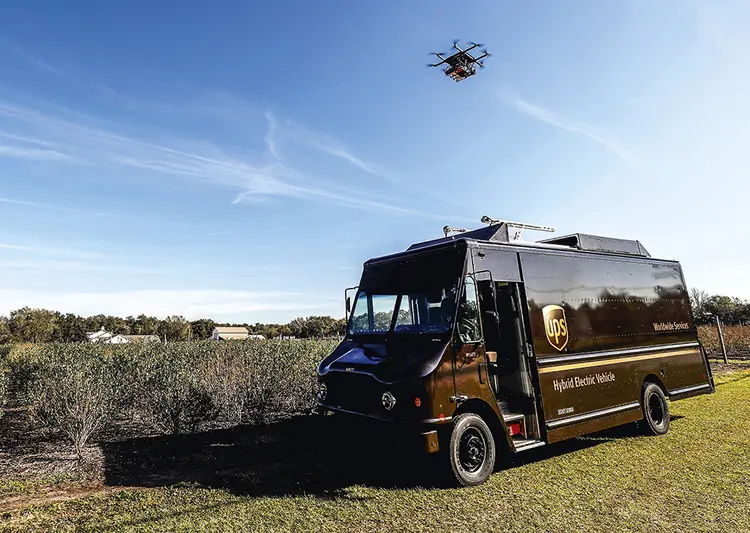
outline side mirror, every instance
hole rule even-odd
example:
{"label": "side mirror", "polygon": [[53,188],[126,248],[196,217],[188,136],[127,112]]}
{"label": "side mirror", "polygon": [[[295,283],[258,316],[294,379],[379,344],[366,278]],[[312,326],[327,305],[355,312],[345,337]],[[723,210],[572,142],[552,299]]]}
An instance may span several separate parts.
{"label": "side mirror", "polygon": [[357,291],[358,287],[351,287],[346,289],[345,290],[345,302],[346,318],[348,319],[352,309],[351,295]]}

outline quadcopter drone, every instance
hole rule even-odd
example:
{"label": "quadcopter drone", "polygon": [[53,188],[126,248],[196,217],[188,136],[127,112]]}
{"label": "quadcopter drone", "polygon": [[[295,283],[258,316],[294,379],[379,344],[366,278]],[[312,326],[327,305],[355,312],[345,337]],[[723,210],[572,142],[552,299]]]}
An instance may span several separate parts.
{"label": "quadcopter drone", "polygon": [[476,74],[476,64],[483,68],[485,67],[480,60],[490,56],[486,49],[479,52],[483,55],[474,58],[469,52],[475,48],[484,46],[485,45],[469,42],[471,46],[465,50],[460,48],[457,44],[459,40],[453,40],[453,48],[458,51],[447,57],[443,54],[434,52],[430,54],[437,56],[441,61],[437,63],[426,65],[429,67],[436,67],[445,64],[447,65],[443,72],[452,79],[457,82],[467,78]]}

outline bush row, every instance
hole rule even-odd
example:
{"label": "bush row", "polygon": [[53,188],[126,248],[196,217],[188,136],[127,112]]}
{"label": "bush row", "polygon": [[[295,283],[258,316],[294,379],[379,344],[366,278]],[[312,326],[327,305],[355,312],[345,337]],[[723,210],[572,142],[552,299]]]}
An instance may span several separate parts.
{"label": "bush row", "polygon": [[201,342],[151,343],[120,345],[88,344],[50,344],[20,347],[5,355],[5,371],[0,370],[0,400],[5,397],[3,383],[8,382],[18,400],[30,406],[33,417],[42,424],[67,436],[79,454],[91,436],[120,416],[141,421],[166,434],[192,432],[211,426],[266,423],[276,418],[310,411],[315,406],[316,364],[335,347],[336,340],[269,340],[244,342]]}
{"label": "bush row", "polygon": [[[723,326],[722,329],[726,348],[729,356],[745,356],[750,355],[750,325],[742,326]],[[699,338],[707,353],[711,355],[716,355],[721,353],[720,341],[717,329],[715,325],[698,326]]]}
{"label": "bush row", "polygon": [[[6,368],[5,369],[1,363],[0,366],[0,418],[2,418],[4,413],[3,408],[6,403],[8,394],[9,374]],[[0,363],[2,362],[0,359]]]}

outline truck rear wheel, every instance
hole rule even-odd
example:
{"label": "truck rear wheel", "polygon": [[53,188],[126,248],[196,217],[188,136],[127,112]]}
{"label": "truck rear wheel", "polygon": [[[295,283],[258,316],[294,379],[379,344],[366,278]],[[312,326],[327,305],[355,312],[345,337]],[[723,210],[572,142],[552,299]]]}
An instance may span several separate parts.
{"label": "truck rear wheel", "polygon": [[456,481],[463,486],[471,486],[478,485],[486,481],[493,471],[496,457],[496,448],[494,438],[490,429],[481,417],[473,413],[465,413],[460,415],[454,420],[449,445],[449,455],[452,471]]}
{"label": "truck rear wheel", "polygon": [[642,406],[644,415],[643,422],[647,434],[654,435],[662,435],[668,433],[670,422],[670,417],[669,410],[666,398],[661,388],[657,384],[648,382],[644,384],[642,396]]}

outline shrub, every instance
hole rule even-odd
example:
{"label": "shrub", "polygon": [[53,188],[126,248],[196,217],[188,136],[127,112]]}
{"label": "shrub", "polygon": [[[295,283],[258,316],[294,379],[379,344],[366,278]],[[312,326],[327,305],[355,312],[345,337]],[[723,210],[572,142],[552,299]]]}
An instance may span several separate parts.
{"label": "shrub", "polygon": [[183,433],[195,431],[218,422],[234,425],[242,423],[259,424],[300,413],[309,413],[315,404],[316,364],[336,346],[337,340],[273,340],[225,342],[209,341],[113,345],[87,344],[27,345],[13,350],[6,359],[11,371],[11,389],[31,405],[34,416],[50,428],[62,431],[71,439],[79,453],[88,439],[114,416],[124,416],[144,421],[156,430],[167,433]]}
{"label": "shrub", "polygon": [[121,399],[120,381],[111,356],[102,345],[71,344],[65,345],[53,344],[40,347],[36,358],[38,365],[28,389],[34,417],[51,429],[60,431],[66,435],[73,445],[80,459],[83,450],[90,437],[101,429],[117,414]]}
{"label": "shrub", "polygon": [[7,399],[9,377],[9,373],[1,364],[2,362],[0,361],[0,420],[4,415],[3,408],[5,406]]}
{"label": "shrub", "polygon": [[[742,326],[723,326],[722,329],[726,348],[729,356],[734,356],[750,355],[750,325]],[[715,325],[697,326],[699,338],[707,353],[715,356],[721,353],[721,349],[719,337],[717,329]]]}
{"label": "shrub", "polygon": [[316,374],[316,365],[336,344],[336,340],[321,340],[289,341],[266,340],[250,342],[206,343],[210,354],[206,367],[205,380],[207,387],[229,421],[236,423],[264,424],[278,418],[295,414],[309,412],[315,404]]}
{"label": "shrub", "polygon": [[202,375],[205,367],[206,343],[177,342],[166,344],[151,343],[144,347],[140,357],[138,395],[137,405],[142,416],[157,430],[173,434],[197,431],[202,424],[216,419],[219,409]]}

